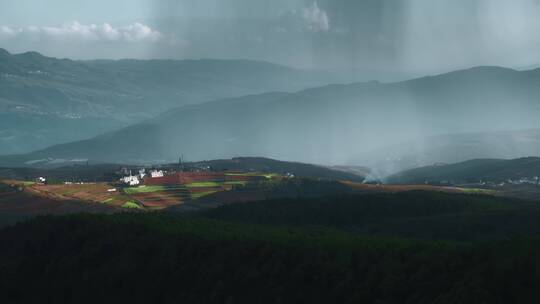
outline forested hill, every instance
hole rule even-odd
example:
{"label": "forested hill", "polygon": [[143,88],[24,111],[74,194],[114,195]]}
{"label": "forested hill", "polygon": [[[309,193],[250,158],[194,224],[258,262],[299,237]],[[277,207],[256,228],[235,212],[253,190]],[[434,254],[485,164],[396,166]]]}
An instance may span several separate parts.
{"label": "forested hill", "polygon": [[532,181],[537,180],[540,176],[540,158],[536,157],[528,157],[510,160],[494,159],[482,159],[472,160],[454,164],[429,166],[405,171],[391,176],[387,178],[387,182],[392,183],[408,184],[429,183],[442,183],[459,184],[489,182],[494,183],[509,182],[509,180],[518,181],[522,179],[526,179]]}
{"label": "forested hill", "polygon": [[324,197],[312,198],[280,199],[250,203],[233,204],[203,212],[201,216],[213,219],[258,224],[282,226],[323,226],[336,228],[365,235],[372,235],[396,238],[408,238],[437,240],[478,241],[493,239],[502,239],[514,236],[540,236],[540,226],[536,224],[540,214],[540,209],[536,202],[526,202],[514,199],[499,198],[485,195],[453,194],[423,191],[410,191],[412,192],[359,195],[328,195]]}
{"label": "forested hill", "polygon": [[237,157],[232,159],[203,161],[194,164],[197,165],[208,166],[217,171],[231,170],[250,171],[268,172],[284,174],[290,174],[296,177],[305,178],[332,180],[336,181],[340,180],[355,181],[364,181],[367,174],[369,174],[369,169],[364,169],[364,172],[359,172],[353,173],[341,170],[335,168],[305,163],[283,161],[258,157]]}
{"label": "forested hill", "polygon": [[42,218],[0,231],[0,301],[7,303],[51,302],[76,303],[96,303],[106,298],[108,302],[153,303],[443,303],[534,303],[540,282],[537,275],[540,265],[534,257],[540,255],[540,241],[536,239],[514,239],[487,243],[465,244],[367,238],[325,229],[300,229],[247,225],[200,219],[196,220],[150,215],[121,214],[113,216],[83,215],[60,218]]}

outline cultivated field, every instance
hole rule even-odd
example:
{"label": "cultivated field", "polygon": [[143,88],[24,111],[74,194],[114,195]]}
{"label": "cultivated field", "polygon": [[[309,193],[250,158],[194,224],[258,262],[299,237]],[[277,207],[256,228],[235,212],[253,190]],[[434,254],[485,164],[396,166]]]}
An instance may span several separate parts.
{"label": "cultivated field", "polygon": [[[159,210],[175,207],[194,209],[209,208],[232,203],[264,200],[273,195],[270,190],[273,186],[280,185],[285,178],[279,175],[267,173],[253,173],[232,172],[228,173],[207,173],[201,174],[191,173],[180,176],[166,176],[162,178],[145,179],[144,184],[136,187],[125,187],[107,183],[66,184],[44,185],[26,181],[4,181],[0,183],[0,212],[16,214],[60,214],[83,211],[88,212],[112,212],[132,210]],[[458,193],[501,195],[501,193],[489,190],[452,187],[442,187],[426,185],[374,185],[343,181],[341,183],[349,188],[353,193],[397,193],[417,190]]]}
{"label": "cultivated field", "polygon": [[63,197],[55,194],[51,195],[50,192],[39,191],[36,184],[30,183],[18,183],[14,181],[0,181],[0,214],[15,215],[22,215],[31,216],[45,214],[55,214],[59,215],[63,214],[83,212],[90,212],[109,213],[118,211],[121,209],[109,204],[96,204],[67,197]]}
{"label": "cultivated field", "polygon": [[144,185],[133,187],[122,187],[108,183],[59,184],[45,185],[27,181],[2,181],[5,188],[0,193],[0,203],[4,197],[12,195],[18,191],[38,201],[43,200],[58,202],[78,202],[90,205],[132,210],[136,209],[145,210],[158,210],[190,202],[196,203],[200,199],[213,194],[230,191],[247,185],[253,183],[278,179],[279,175],[267,173],[250,173],[234,172],[230,173],[188,173],[181,176],[168,176],[161,178],[146,179]]}
{"label": "cultivated field", "polygon": [[354,190],[358,192],[375,193],[379,192],[382,193],[395,193],[420,190],[421,191],[430,191],[450,193],[457,193],[480,194],[488,194],[493,195],[498,193],[495,191],[484,189],[463,188],[457,187],[434,186],[430,185],[378,185],[358,183],[346,181],[341,182],[350,187]]}

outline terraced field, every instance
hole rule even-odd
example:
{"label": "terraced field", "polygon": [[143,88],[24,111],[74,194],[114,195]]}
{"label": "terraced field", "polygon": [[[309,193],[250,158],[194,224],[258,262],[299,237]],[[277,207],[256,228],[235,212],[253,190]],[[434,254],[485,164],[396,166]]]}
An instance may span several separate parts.
{"label": "terraced field", "polygon": [[191,194],[187,188],[183,185],[178,185],[174,186],[143,186],[135,188],[125,188],[124,192],[143,206],[150,209],[160,209],[184,203],[183,202],[191,200]]}
{"label": "terraced field", "polygon": [[238,187],[244,186],[251,183],[276,179],[281,176],[277,174],[249,172],[247,173],[238,172],[218,173],[209,173],[205,172],[200,174],[194,173],[179,174],[178,176],[168,176],[161,178],[149,179],[145,180],[146,185],[130,188],[125,188],[124,192],[135,201],[146,208],[151,210],[160,209],[182,204],[186,202],[193,202],[213,194],[230,191]]}
{"label": "terraced field", "polygon": [[245,186],[252,183],[280,178],[279,175],[263,173],[243,173],[233,172],[231,173],[221,173],[221,178],[216,178],[217,173],[204,173],[199,176],[195,173],[190,173],[190,180],[196,181],[185,183],[171,183],[171,175],[164,179],[164,183],[159,184],[160,179],[152,179],[152,183],[136,187],[118,187],[108,183],[62,184],[44,185],[26,181],[4,181],[4,186],[0,192],[0,200],[14,197],[19,191],[29,197],[40,198],[35,201],[46,200],[66,203],[71,202],[87,203],[90,207],[109,207],[121,210],[132,210],[136,209],[149,210],[158,210],[182,204],[186,202],[198,203],[197,201],[211,195],[228,192],[238,187]]}
{"label": "terraced field", "polygon": [[115,188],[107,183],[94,183],[92,184],[44,185],[36,184],[25,187],[26,190],[34,195],[47,197],[58,200],[75,200],[84,202],[95,203],[120,207],[132,199],[119,191],[110,192],[107,190]]}
{"label": "terraced field", "polygon": [[109,213],[117,211],[121,209],[111,204],[95,203],[91,203],[71,198],[52,195],[48,192],[39,192],[34,189],[35,184],[25,183],[17,183],[14,181],[0,181],[0,214],[12,216],[31,216],[45,214],[55,214],[59,215],[63,214],[83,212],[92,212]]}
{"label": "terraced field", "polygon": [[350,187],[354,190],[359,192],[374,193],[395,193],[413,191],[419,190],[424,191],[429,191],[451,193],[481,194],[495,195],[499,193],[495,191],[484,189],[465,188],[457,187],[436,186],[428,185],[376,185],[359,183],[344,181],[342,183]]}

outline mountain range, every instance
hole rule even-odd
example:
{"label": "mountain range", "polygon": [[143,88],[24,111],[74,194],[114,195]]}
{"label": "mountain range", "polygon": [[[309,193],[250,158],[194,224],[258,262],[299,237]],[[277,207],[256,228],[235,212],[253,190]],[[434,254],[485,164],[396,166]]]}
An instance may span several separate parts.
{"label": "mountain range", "polygon": [[[388,160],[387,153],[400,160],[407,156],[407,149],[398,156],[391,155],[402,148],[411,147],[410,151],[422,150],[434,155],[421,161],[413,160],[399,168],[411,168],[426,162],[452,162],[473,158],[514,157],[531,156],[538,151],[538,131],[496,131],[539,128],[540,70],[520,71],[495,67],[478,67],[440,75],[387,84],[375,82],[323,86],[294,93],[276,92],[225,99],[194,105],[182,106],[142,122],[89,139],[55,146],[28,154],[0,158],[0,164],[30,164],[80,159],[96,162],[156,162],[175,161],[183,153],[190,161],[241,156],[260,156],[278,159],[327,164],[353,163],[357,165],[374,164]],[[376,150],[375,160],[365,156]],[[503,145],[509,149],[491,149]]]}
{"label": "mountain range", "polygon": [[51,58],[35,52],[12,54],[0,48],[0,154],[24,153],[54,145],[88,138],[154,117],[172,108],[219,99],[273,91],[293,91],[343,80],[340,75],[328,73],[314,73],[264,62],[241,60],[105,60],[79,61]]}

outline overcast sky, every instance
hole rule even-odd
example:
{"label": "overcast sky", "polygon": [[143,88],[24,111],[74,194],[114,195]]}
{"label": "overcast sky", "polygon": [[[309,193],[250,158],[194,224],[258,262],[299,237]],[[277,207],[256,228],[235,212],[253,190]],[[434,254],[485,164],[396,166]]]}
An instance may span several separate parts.
{"label": "overcast sky", "polygon": [[535,0],[284,0],[23,0],[0,0],[0,46],[14,52],[34,50],[53,56],[79,59],[98,58],[241,58],[263,60],[305,68],[383,70],[435,72],[480,65],[499,65],[513,67],[532,66],[540,63],[540,2]]}

